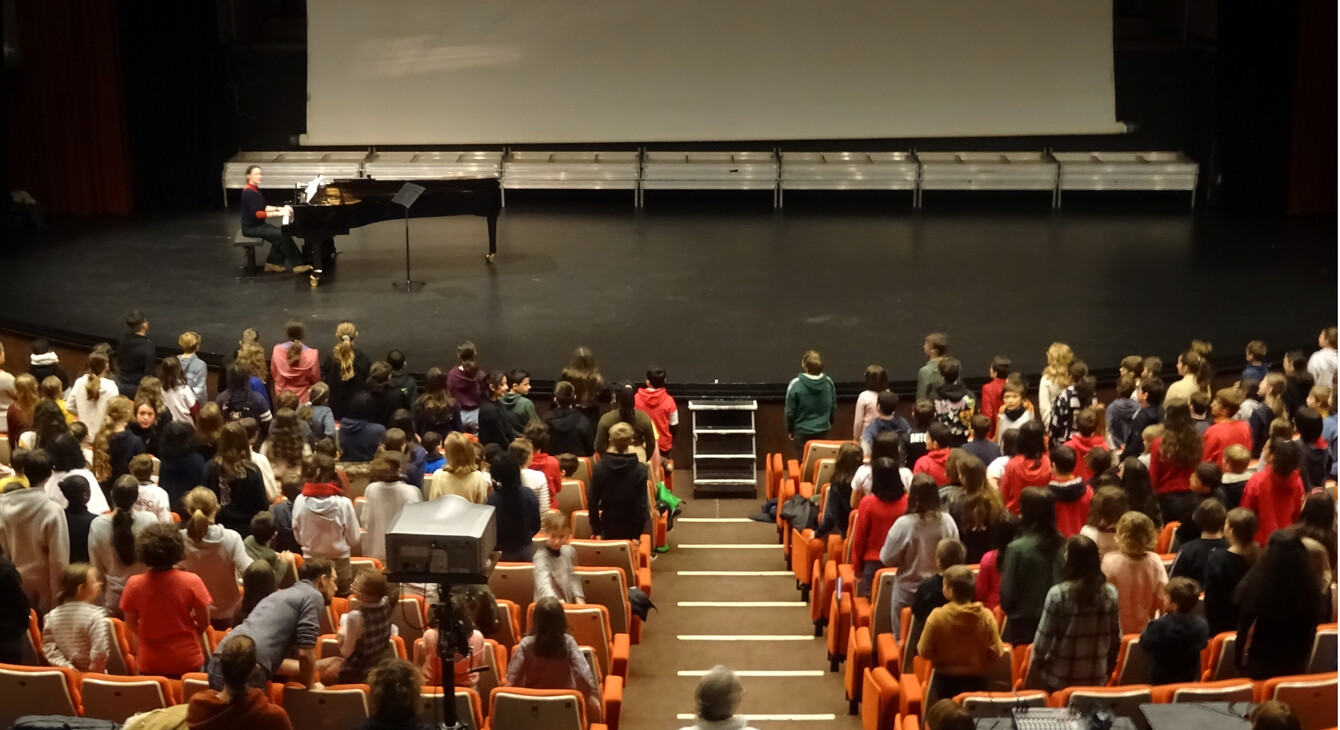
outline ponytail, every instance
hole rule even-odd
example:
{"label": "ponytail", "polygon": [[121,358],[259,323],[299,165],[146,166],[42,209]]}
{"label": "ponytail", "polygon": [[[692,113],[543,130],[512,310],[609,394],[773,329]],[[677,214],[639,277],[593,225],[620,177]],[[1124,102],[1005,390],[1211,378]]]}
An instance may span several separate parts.
{"label": "ponytail", "polygon": [[1211,384],[1213,375],[1213,369],[1208,359],[1202,356],[1196,375],[1198,386],[1203,390],[1208,390]]}
{"label": "ponytail", "polygon": [[207,533],[209,525],[213,522],[200,510],[195,510],[189,518],[186,530],[189,537],[197,541],[203,540]]}
{"label": "ponytail", "polygon": [[96,402],[101,398],[101,380],[107,369],[108,365],[107,357],[101,353],[95,351],[89,355],[86,364],[87,369],[84,386],[86,398],[91,401]]}
{"label": "ponytail", "polygon": [[129,399],[119,395],[113,397],[109,402],[103,419],[93,443],[93,472],[96,479],[100,482],[104,482],[112,476],[112,466],[110,462],[109,444],[114,428],[119,424],[123,424],[129,421],[133,405]]}
{"label": "ponytail", "polygon": [[300,362],[303,346],[300,341],[295,340],[289,343],[287,350],[287,361],[290,367],[297,367]]}
{"label": "ponytail", "polygon": [[301,321],[293,320],[288,323],[286,327],[286,335],[290,341],[286,351],[287,357],[287,361],[290,367],[297,367],[300,361],[303,345],[301,341],[304,337],[305,333],[305,329]]}
{"label": "ponytail", "polygon": [[335,335],[339,340],[333,350],[333,355],[340,368],[340,380],[345,381],[351,380],[354,376],[355,352],[352,342],[357,333],[353,322],[345,321],[338,324]]}
{"label": "ponytail", "polygon": [[184,497],[183,502],[186,509],[190,514],[186,528],[187,536],[196,541],[200,541],[206,536],[208,529],[213,523],[213,517],[220,505],[214,491],[202,486],[193,489]]}
{"label": "ponytail", "polygon": [[131,566],[137,562],[135,548],[135,536],[133,532],[133,507],[138,498],[138,480],[132,475],[124,475],[116,481],[111,493],[114,509],[112,516],[112,530],[111,543],[118,559],[124,566]]}

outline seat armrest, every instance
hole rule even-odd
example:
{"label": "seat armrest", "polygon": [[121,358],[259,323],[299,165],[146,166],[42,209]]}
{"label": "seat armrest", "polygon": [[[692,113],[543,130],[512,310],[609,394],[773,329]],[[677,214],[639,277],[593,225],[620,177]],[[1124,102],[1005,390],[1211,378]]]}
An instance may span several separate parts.
{"label": "seat armrest", "polygon": [[875,639],[875,652],[876,660],[871,666],[881,666],[891,673],[893,677],[897,678],[901,676],[902,652],[896,639],[890,634],[879,634]]}
{"label": "seat armrest", "polygon": [[924,700],[922,682],[912,673],[899,676],[900,692],[900,713],[906,716],[912,716],[921,717],[924,713]]}
{"label": "seat armrest", "polygon": [[635,578],[637,586],[650,597],[652,589],[651,582],[651,572],[650,568],[639,568],[635,571],[636,575]]}
{"label": "seat armrest", "polygon": [[623,698],[624,680],[622,676],[612,675],[606,679],[603,689],[602,701],[605,724],[612,730],[618,730]]}
{"label": "seat armrest", "polygon": [[873,610],[871,600],[868,598],[856,597],[852,603],[852,626],[871,626]]}
{"label": "seat armrest", "polygon": [[611,674],[616,675],[626,680],[628,676],[628,668],[630,653],[630,636],[625,633],[615,633],[614,637],[611,658]]}

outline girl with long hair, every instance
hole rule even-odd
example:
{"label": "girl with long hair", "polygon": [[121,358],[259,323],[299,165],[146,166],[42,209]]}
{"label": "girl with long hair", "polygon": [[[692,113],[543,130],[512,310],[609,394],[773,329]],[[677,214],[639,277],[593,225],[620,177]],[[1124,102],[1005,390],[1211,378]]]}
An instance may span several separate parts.
{"label": "girl with long hair", "polygon": [[246,728],[250,730],[292,730],[287,713],[280,707],[270,703],[265,691],[250,686],[250,682],[257,665],[256,645],[251,637],[242,635],[233,636],[217,650],[217,665],[224,684],[221,690],[206,689],[191,695],[187,715],[187,726],[193,728],[212,728],[217,727]]}
{"label": "girl with long hair", "polygon": [[959,531],[959,536],[965,545],[967,564],[978,564],[984,554],[991,549],[992,536],[1000,522],[1012,519],[1005,507],[997,491],[989,487],[986,480],[986,468],[983,462],[975,456],[965,454],[956,464],[961,487],[961,494],[948,505],[949,512],[954,518]]}
{"label": "girl with long hair", "polygon": [[34,407],[31,427],[31,431],[18,436],[21,444],[24,448],[38,448],[49,449],[51,444],[59,436],[70,433],[69,425],[59,405],[52,400],[42,399]]}
{"label": "girl with long hair", "polygon": [[1327,554],[1329,568],[1334,571],[1340,568],[1337,562],[1336,499],[1323,489],[1314,489],[1305,499],[1299,515],[1291,528],[1298,536],[1313,539],[1322,546]]}
{"label": "girl with long hair", "polygon": [[31,374],[23,373],[14,378],[14,400],[8,408],[6,417],[8,429],[7,433],[11,451],[17,451],[19,446],[19,438],[22,433],[30,429],[33,424],[34,410],[40,398],[38,382]]}
{"label": "girl with long hair", "polygon": [[289,408],[280,408],[275,415],[268,437],[260,449],[260,453],[269,459],[276,481],[281,483],[288,474],[302,474],[303,460],[312,453],[310,445],[303,436],[300,420],[297,413]]}
{"label": "girl with long hair", "polygon": [[313,446],[325,438],[336,438],[335,418],[329,405],[330,399],[330,388],[325,382],[318,382],[312,386],[309,392],[310,402],[300,407],[298,416],[307,422],[310,431],[309,440]]}
{"label": "girl with long hair", "polygon": [[590,722],[599,722],[601,715],[601,703],[596,694],[596,681],[589,665],[576,642],[568,632],[566,617],[562,604],[554,597],[540,599],[535,605],[530,632],[517,646],[508,667],[506,684],[531,689],[575,689],[583,694],[587,703],[587,717]]}
{"label": "girl with long hair", "polygon": [[851,507],[856,508],[864,497],[872,493],[872,467],[876,459],[889,458],[894,464],[903,489],[910,487],[912,476],[911,470],[905,466],[905,456],[906,448],[901,436],[896,431],[884,431],[875,436],[871,444],[871,451],[869,461],[859,466],[852,480]]}
{"label": "girl with long hair", "polygon": [[172,418],[167,409],[157,410],[153,401],[146,398],[137,397],[133,404],[133,417],[127,428],[144,442],[147,453],[157,456],[158,443],[162,429],[166,424],[171,422]]}
{"label": "girl with long hair", "polygon": [[1179,400],[1166,404],[1163,434],[1151,442],[1149,471],[1150,479],[1158,498],[1161,513],[1165,522],[1177,521],[1190,526],[1192,513],[1200,500],[1199,495],[1191,490],[1190,478],[1200,463],[1203,452],[1202,440],[1191,417],[1189,402]]}
{"label": "girl with long hair", "polygon": [[210,620],[215,629],[224,630],[232,626],[234,615],[241,604],[238,582],[253,561],[246,552],[243,540],[237,532],[214,522],[220,511],[220,505],[215,493],[206,487],[196,487],[185,496],[184,505],[189,517],[182,529],[184,540],[184,557],[181,563],[182,568],[199,576],[211,595]]}
{"label": "girl with long hair", "polygon": [[590,349],[583,346],[575,349],[568,363],[561,371],[559,380],[571,383],[574,388],[575,408],[583,413],[594,422],[598,422],[600,416],[598,403],[601,392],[604,388],[604,379],[596,363],[594,355]]}
{"label": "girl with long hair", "polygon": [[422,501],[422,491],[402,480],[402,454],[391,451],[386,451],[374,458],[369,470],[370,482],[365,490],[365,501],[361,522],[365,532],[363,538],[364,549],[362,555],[385,561],[387,557],[386,552],[385,535],[405,505]]}
{"label": "girl with long hair", "polygon": [[287,390],[296,393],[300,402],[308,402],[311,386],[321,380],[321,375],[318,350],[304,345],[305,327],[301,321],[291,320],[286,325],[286,342],[275,344],[270,359],[270,370],[276,395]]}
{"label": "girl with long hair", "polygon": [[1007,617],[1002,640],[1013,645],[1032,643],[1043,613],[1043,607],[1049,592],[1059,579],[1062,560],[1061,549],[1065,539],[1057,529],[1053,499],[1045,488],[1027,487],[1020,496],[1020,515],[1017,537],[1007,546],[1001,566],[1000,605]]}
{"label": "girl with long hair", "polygon": [[1177,371],[1183,378],[1168,386],[1165,396],[1165,405],[1175,400],[1188,401],[1194,393],[1202,392],[1210,396],[1211,381],[1213,374],[1213,369],[1206,355],[1195,349],[1189,349],[1178,356]]}
{"label": "girl with long hair", "polygon": [[1252,435],[1252,457],[1259,457],[1269,440],[1271,422],[1275,419],[1285,417],[1286,411],[1284,397],[1288,382],[1284,374],[1271,372],[1259,384],[1258,395],[1261,399],[1261,405],[1257,407],[1247,419]]}
{"label": "girl with long hair", "polygon": [[49,375],[39,381],[39,393],[42,400],[51,402],[57,405],[66,421],[67,425],[76,422],[76,417],[69,411],[64,394],[65,389],[60,377]]}
{"label": "girl with long hair", "polygon": [[1255,543],[1258,521],[1255,513],[1248,509],[1236,508],[1228,512],[1225,527],[1225,535],[1231,544],[1227,550],[1213,550],[1206,559],[1203,582],[1205,615],[1212,635],[1224,632],[1237,630],[1240,616],[1240,608],[1235,598],[1238,585],[1259,559],[1262,551]]}
{"label": "girl with long hair", "polygon": [[200,405],[188,381],[180,360],[174,356],[169,356],[160,363],[158,371],[162,390],[162,400],[174,421],[193,425]]}
{"label": "girl with long hair", "polygon": [[95,436],[103,420],[107,406],[111,399],[120,394],[115,381],[110,375],[108,356],[95,350],[86,358],[86,372],[71,385],[68,406],[77,419],[89,428],[90,439]]}
{"label": "girl with long hair", "polygon": [[1115,667],[1123,633],[1119,621],[1119,589],[1107,581],[1101,568],[1098,547],[1086,537],[1077,534],[1066,541],[1059,583],[1048,591],[1039,625],[1033,642],[1032,661],[1048,691],[1056,691],[1064,687],[1105,685]]}
{"label": "girl with long hair", "polygon": [[492,371],[484,381],[485,399],[480,403],[478,417],[478,435],[480,443],[485,445],[494,444],[505,449],[517,437],[506,412],[498,401],[504,395],[508,392],[508,382],[505,374],[500,371]]}
{"label": "girl with long hair", "polygon": [[70,668],[80,672],[100,673],[106,670],[110,641],[106,611],[95,603],[103,586],[98,571],[86,563],[74,563],[64,568],[56,607],[45,616],[42,634],[42,649],[47,662],[53,666]]}
{"label": "girl with long hair", "polygon": [[369,716],[366,722],[358,726],[357,730],[434,730],[435,726],[427,723],[420,719],[422,700],[421,688],[424,682],[422,674],[416,666],[402,659],[392,658],[377,664],[366,676],[366,681],[369,686]]}
{"label": "girl with long hair", "polygon": [[1288,527],[1300,517],[1304,493],[1303,481],[1298,471],[1302,461],[1302,451],[1298,443],[1284,437],[1273,439],[1268,450],[1271,456],[1267,467],[1260,470],[1249,479],[1242,495],[1241,506],[1256,512],[1259,522],[1256,537],[1256,544],[1264,546],[1273,531]]}
{"label": "girl with long hair", "polygon": [[1041,421],[1031,420],[1024,423],[1019,427],[1016,448],[1016,455],[1009,460],[999,481],[999,488],[1006,507],[1013,513],[1018,514],[1020,509],[1020,499],[1022,491],[1029,487],[1046,487],[1051,481],[1051,470],[1049,457],[1046,451],[1045,429]]}
{"label": "girl with long hair", "polygon": [[845,442],[839,448],[835,461],[833,474],[830,478],[829,489],[825,504],[824,515],[814,533],[814,539],[824,540],[829,534],[834,534],[841,538],[845,538],[852,507],[852,481],[863,460],[863,455],[859,444],[852,442]]}
{"label": "girl with long hair", "polygon": [[1073,350],[1065,343],[1053,342],[1046,351],[1047,364],[1040,377],[1038,401],[1040,421],[1044,424],[1050,423],[1050,412],[1053,401],[1063,390],[1071,385],[1070,366],[1074,359]]}
{"label": "girl with long hair", "polygon": [[202,404],[198,414],[196,426],[196,448],[205,460],[213,459],[217,449],[217,442],[225,422],[222,410],[217,402],[207,402]]}
{"label": "girl with long hair", "polygon": [[610,428],[617,423],[625,423],[633,428],[635,436],[633,446],[634,451],[644,463],[654,454],[656,441],[655,427],[649,415],[635,407],[636,389],[634,384],[625,382],[617,385],[615,389],[615,409],[602,415],[597,425],[595,446],[598,454],[609,450],[609,438]]}
{"label": "girl with long hair", "polygon": [[[240,423],[233,422],[225,425],[220,435],[216,457],[204,465],[200,483],[216,495],[222,508],[218,515],[221,525],[239,534],[249,531],[250,520],[256,513],[267,510],[269,503],[263,477],[260,470],[252,460],[249,440],[244,426]],[[187,509],[188,514],[194,511]]]}
{"label": "girl with long hair", "polygon": [[1323,580],[1330,580],[1318,574],[1302,538],[1286,529],[1272,534],[1263,554],[1236,588],[1235,599],[1241,608],[1235,649],[1237,663],[1246,676],[1254,680],[1305,673],[1310,658],[1318,624],[1329,614],[1329,605],[1325,598]]}
{"label": "girl with long hair", "polygon": [[428,486],[428,500],[434,500],[449,494],[456,494],[475,504],[486,504],[491,484],[489,477],[482,472],[476,458],[474,449],[468,438],[461,432],[452,432],[445,438],[444,451],[446,458],[446,466],[433,474]]}
{"label": "girl with long hair", "polygon": [[109,487],[116,478],[128,473],[129,462],[135,455],[147,452],[144,442],[127,428],[133,415],[133,405],[129,398],[117,395],[109,401],[93,445],[93,472],[100,484]]}
{"label": "girl with long hair", "polygon": [[1162,595],[1169,578],[1158,553],[1153,551],[1159,532],[1151,519],[1142,513],[1130,510],[1118,520],[1116,532],[1117,550],[1110,551],[1102,560],[1102,569],[1107,578],[1117,589],[1119,595],[1122,633],[1140,633],[1162,607]]}
{"label": "girl with long hair", "polygon": [[112,512],[95,517],[89,528],[89,557],[93,567],[107,580],[103,606],[113,615],[120,615],[119,604],[122,591],[130,577],[144,572],[145,568],[136,557],[135,538],[148,527],[159,522],[152,512],[134,510],[139,494],[138,482],[133,476],[125,475],[117,479],[111,491]]}
{"label": "girl with long hair", "polygon": [[52,441],[43,447],[48,453],[53,469],[52,476],[44,486],[49,497],[63,509],[69,508],[68,502],[58,485],[69,476],[78,476],[84,479],[89,486],[90,498],[86,508],[95,515],[100,515],[110,510],[107,498],[91,470],[78,440],[71,432],[54,437]]}
{"label": "girl with long hair", "polygon": [[270,375],[269,367],[264,350],[258,342],[244,344],[238,352],[238,357],[234,365],[239,365],[245,368],[248,373],[248,385],[253,390],[265,401],[267,409],[270,405],[270,394],[267,381]]}
{"label": "girl with long hair", "polygon": [[[454,686],[459,687],[477,687],[479,674],[468,670],[478,661],[474,659],[487,649],[484,635],[477,625],[471,599],[465,594],[452,593],[450,597],[451,615],[469,637],[470,656],[456,661],[454,665]],[[425,651],[417,661],[424,680],[429,685],[442,686],[442,671],[440,662],[435,651]],[[436,645],[439,629],[429,628],[424,633],[425,646],[432,647]]]}
{"label": "girl with long hair", "polygon": [[343,418],[355,393],[364,387],[371,364],[370,360],[353,345],[358,333],[355,323],[346,320],[339,323],[335,331],[336,344],[322,364],[321,371],[321,379],[330,389],[329,405],[332,410],[334,419],[338,421]]}
{"label": "girl with long hair", "polygon": [[[906,512],[893,523],[879,556],[884,566],[897,568],[892,599],[892,617],[899,618],[903,606],[910,606],[923,580],[937,572],[937,546],[941,540],[958,538],[958,530],[953,518],[942,508],[938,485],[929,474],[916,474],[913,478]],[[893,634],[897,638],[899,621],[894,621]]]}
{"label": "girl with long hair", "polygon": [[1091,503],[1087,524],[1080,529],[1080,534],[1094,541],[1099,550],[1100,558],[1117,548],[1116,528],[1121,517],[1130,510],[1126,493],[1119,487],[1108,486],[1097,489]]}
{"label": "girl with long hair", "polygon": [[446,387],[450,397],[458,404],[463,428],[471,432],[478,431],[478,410],[484,397],[483,382],[487,376],[477,363],[478,352],[474,342],[465,339],[457,347],[458,365],[450,369],[446,381]]}
{"label": "girl with long hair", "polygon": [[276,575],[276,568],[267,560],[256,559],[243,573],[242,580],[242,602],[235,616],[235,623],[239,625],[243,622],[260,601],[278,590],[278,583]]}
{"label": "girl with long hair", "polygon": [[1164,522],[1158,498],[1155,492],[1148,468],[1136,457],[1129,457],[1123,461],[1119,470],[1119,476],[1130,510],[1141,512],[1150,518],[1160,529]]}
{"label": "girl with long hair", "polygon": [[864,388],[857,400],[853,425],[853,435],[852,440],[859,442],[868,426],[878,415],[877,401],[879,393],[888,389],[889,378],[885,369],[878,365],[871,365],[866,368],[864,375]]}
{"label": "girl with long hair", "polygon": [[272,416],[267,399],[252,388],[250,372],[239,362],[227,371],[227,388],[217,396],[216,402],[221,409],[224,420],[230,422],[237,421],[243,418],[252,418],[262,424],[269,424]]}
{"label": "girl with long hair", "polygon": [[907,492],[897,466],[893,459],[887,456],[875,457],[872,450],[871,475],[871,493],[861,499],[851,537],[853,542],[852,557],[855,570],[860,577],[856,594],[862,597],[869,596],[876,572],[883,566],[880,554],[893,523],[904,514],[908,506]]}
{"label": "girl with long hair", "polygon": [[[540,530],[539,503],[534,492],[522,486],[519,464],[504,450],[493,458],[489,465],[489,475],[493,482],[494,489],[487,499],[487,503],[495,507],[496,523],[496,546],[501,551],[503,561],[530,562],[535,548],[531,538]],[[598,528],[598,502],[592,502],[593,532]]]}
{"label": "girl with long hair", "polygon": [[360,543],[359,522],[351,501],[337,482],[335,463],[332,457],[319,451],[307,461],[305,469],[305,484],[293,504],[291,521],[294,537],[301,546],[304,558],[324,558],[333,562],[337,576],[337,594],[343,596],[348,595],[354,579],[350,560],[353,548]]}
{"label": "girl with long hair", "polygon": [[425,376],[425,390],[412,404],[413,423],[416,434],[421,438],[430,431],[435,432],[444,438],[450,433],[463,431],[459,406],[447,390],[447,377],[441,369],[435,367],[429,369]]}

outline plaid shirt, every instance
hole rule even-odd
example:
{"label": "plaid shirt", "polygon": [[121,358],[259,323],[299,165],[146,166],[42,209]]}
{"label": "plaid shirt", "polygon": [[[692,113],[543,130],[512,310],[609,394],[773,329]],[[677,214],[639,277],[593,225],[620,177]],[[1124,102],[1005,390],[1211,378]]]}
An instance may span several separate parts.
{"label": "plaid shirt", "polygon": [[1117,590],[1110,582],[1103,585],[1103,594],[1094,602],[1091,596],[1080,596],[1080,584],[1068,582],[1054,585],[1047,594],[1042,616],[1031,652],[1038,664],[1043,682],[1052,690],[1068,686],[1104,686],[1114,668],[1122,638]]}

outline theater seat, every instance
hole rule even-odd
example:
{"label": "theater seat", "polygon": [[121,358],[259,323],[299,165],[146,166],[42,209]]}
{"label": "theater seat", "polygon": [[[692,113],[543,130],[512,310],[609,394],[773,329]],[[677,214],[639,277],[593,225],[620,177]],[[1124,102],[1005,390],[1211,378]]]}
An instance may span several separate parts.
{"label": "theater seat", "polygon": [[284,687],[282,705],[289,717],[294,730],[353,730],[364,722],[368,716],[367,694],[370,688],[362,684],[334,685],[321,689],[306,689],[294,683]]}
{"label": "theater seat", "polygon": [[[519,606],[526,606],[535,600],[535,569],[533,563],[505,562],[498,562],[489,578],[488,585],[496,598],[509,600]],[[521,628],[523,633],[528,629],[524,613]]]}
{"label": "theater seat", "polygon": [[1290,706],[1301,722],[1302,730],[1319,730],[1333,726],[1336,722],[1337,692],[1337,673],[1331,673],[1277,677],[1259,684],[1257,701],[1277,700]]}
{"label": "theater seat", "polygon": [[953,698],[954,702],[962,705],[974,719],[1001,718],[1011,718],[1014,708],[1022,705],[1026,707],[1047,707],[1049,700],[1048,694],[1040,690],[1027,690],[1018,692],[974,692],[961,694]]}
{"label": "theater seat", "polygon": [[1180,526],[1180,521],[1171,521],[1164,525],[1159,534],[1156,543],[1155,551],[1161,555],[1171,553],[1176,531]]}
{"label": "theater seat", "polygon": [[79,675],[75,670],[63,667],[41,667],[0,664],[0,727],[8,728],[18,717],[25,715],[50,715],[73,716],[82,714],[80,695],[78,687]]}
{"label": "theater seat", "polygon": [[578,565],[590,567],[613,567],[623,571],[629,586],[635,585],[651,596],[650,545],[642,544],[636,545],[630,540],[571,540],[570,544],[576,553]]}
{"label": "theater seat", "polygon": [[1110,709],[1116,716],[1129,718],[1139,730],[1149,730],[1148,723],[1140,709],[1140,705],[1152,702],[1152,688],[1148,685],[1132,685],[1121,687],[1067,687],[1052,694],[1050,700],[1053,707],[1067,708],[1086,714],[1098,708]]}
{"label": "theater seat", "polygon": [[523,635],[520,629],[521,622],[520,607],[514,602],[504,599],[496,601],[498,614],[497,619],[498,627],[495,632],[485,636],[495,640],[509,652],[520,640]]}
{"label": "theater seat", "polygon": [[[474,689],[466,687],[455,687],[454,702],[457,720],[468,730],[482,730],[484,723],[482,700],[480,694]],[[426,687],[421,690],[423,702],[418,719],[435,729],[446,717],[445,704],[445,695],[441,687]]]}
{"label": "theater seat", "polygon": [[1211,638],[1208,649],[1210,657],[1208,669],[1203,673],[1202,680],[1207,682],[1242,677],[1241,671],[1236,662],[1235,652],[1236,640],[1236,632],[1223,632]]}
{"label": "theater seat", "polygon": [[1337,668],[1337,624],[1326,624],[1318,627],[1311,655],[1307,669],[1307,673],[1314,674],[1329,672],[1335,672]]}
{"label": "theater seat", "polygon": [[591,668],[597,684],[597,693],[600,698],[604,724],[608,726],[609,730],[618,730],[623,698],[624,678],[614,675],[602,678],[598,670],[598,661],[595,650],[589,646],[580,646],[581,650]]}
{"label": "theater seat", "polygon": [[86,674],[81,677],[80,688],[84,716],[122,723],[132,715],[166,707],[177,703],[171,683],[165,677],[147,676],[124,676],[101,674]]}
{"label": "theater seat", "polygon": [[1149,682],[1149,656],[1139,644],[1139,634],[1128,634],[1123,637],[1117,660],[1117,665],[1109,684],[1116,686],[1122,685],[1145,684]]}
{"label": "theater seat", "polygon": [[588,726],[583,695],[575,690],[536,690],[517,687],[498,687],[490,695],[490,709],[486,727],[490,730],[529,730],[541,728],[548,730],[608,730],[604,724],[592,723]]}
{"label": "theater seat", "polygon": [[107,622],[109,635],[109,652],[105,670],[106,674],[127,675],[137,674],[134,659],[130,651],[131,644],[129,631],[122,620],[108,617],[103,620]]}
{"label": "theater seat", "polygon": [[586,495],[586,483],[578,479],[562,479],[558,498],[557,509],[570,517],[576,510],[588,510],[588,505]]}
{"label": "theater seat", "polygon": [[607,568],[576,566],[574,569],[576,578],[581,582],[583,593],[587,603],[604,606],[608,610],[613,633],[627,633],[632,644],[640,643],[642,628],[642,621],[632,613],[628,598],[627,584],[622,571],[614,568]]}
{"label": "theater seat", "polygon": [[860,713],[863,730],[885,730],[895,727],[899,706],[899,685],[896,678],[884,668],[878,667],[871,669],[864,669],[862,679],[863,689],[861,694],[864,698]]}
{"label": "theater seat", "polygon": [[1255,687],[1249,679],[1229,679],[1215,682],[1199,682],[1183,683],[1155,686],[1152,691],[1155,703],[1244,702],[1252,702],[1255,696]]}

